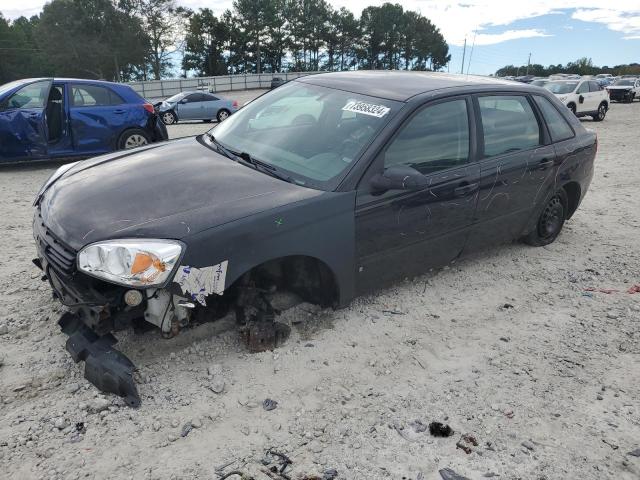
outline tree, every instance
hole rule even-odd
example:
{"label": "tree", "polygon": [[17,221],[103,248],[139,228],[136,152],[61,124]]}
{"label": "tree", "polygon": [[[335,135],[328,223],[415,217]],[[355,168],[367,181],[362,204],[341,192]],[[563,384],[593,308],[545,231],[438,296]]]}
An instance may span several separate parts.
{"label": "tree", "polygon": [[148,61],[153,78],[158,80],[167,75],[173,67],[171,59],[172,53],[178,49],[178,45],[184,37],[184,24],[188,13],[186,9],[177,6],[174,0],[120,0],[119,5],[123,10],[138,17],[141,21],[148,38]]}
{"label": "tree", "polygon": [[146,38],[139,20],[118,8],[109,0],[54,0],[45,5],[36,26],[34,37],[50,65],[50,74],[61,76],[73,76],[121,80],[123,71],[130,71],[132,66],[141,64],[144,58]]}
{"label": "tree", "polygon": [[229,27],[222,21],[217,19],[210,9],[202,9],[197,13],[192,13],[189,17],[185,40],[185,53],[183,57],[183,70],[195,70],[198,75],[211,76],[228,74],[228,69],[224,55],[225,43],[229,35]]}

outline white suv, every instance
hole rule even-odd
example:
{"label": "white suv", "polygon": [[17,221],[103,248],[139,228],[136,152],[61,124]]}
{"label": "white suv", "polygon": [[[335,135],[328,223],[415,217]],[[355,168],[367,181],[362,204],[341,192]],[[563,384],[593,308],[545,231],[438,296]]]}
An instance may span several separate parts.
{"label": "white suv", "polygon": [[595,121],[601,121],[605,118],[609,105],[609,96],[607,90],[601,88],[597,81],[593,80],[567,80],[551,81],[543,87],[555,94],[557,98],[569,108],[577,117],[588,116],[592,116]]}

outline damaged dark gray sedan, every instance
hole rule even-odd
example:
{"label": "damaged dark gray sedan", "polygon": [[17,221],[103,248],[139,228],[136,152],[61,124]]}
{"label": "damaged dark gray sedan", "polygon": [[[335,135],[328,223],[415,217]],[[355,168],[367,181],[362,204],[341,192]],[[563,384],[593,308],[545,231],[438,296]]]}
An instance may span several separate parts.
{"label": "damaged dark gray sedan", "polygon": [[286,327],[278,324],[274,298],[284,291],[301,301],[336,307],[344,306],[356,296],[394,281],[450,262],[467,251],[519,238],[535,246],[551,244],[582,201],[592,178],[598,139],[547,91],[524,84],[442,74],[399,72],[351,72],[316,75],[294,80],[258,98],[206,134],[105,156],[61,167],[45,184],[35,200],[34,234],[39,256],[33,261],[43,269],[56,297],[70,309],[59,322],[70,337],[66,346],[76,361],[86,361],[85,376],[102,390],[123,395],[131,406],[140,404],[129,359],[114,349],[112,332],[151,324],[170,337],[191,323],[214,320],[233,311],[251,350],[271,348],[286,336]]}

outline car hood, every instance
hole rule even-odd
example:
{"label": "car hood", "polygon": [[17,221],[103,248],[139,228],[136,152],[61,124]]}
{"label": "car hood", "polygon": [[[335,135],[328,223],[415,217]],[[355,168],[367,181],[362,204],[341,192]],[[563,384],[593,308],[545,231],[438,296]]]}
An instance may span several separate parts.
{"label": "car hood", "polygon": [[631,86],[608,86],[607,88],[610,90],[630,90],[634,88]]}
{"label": "car hood", "polygon": [[170,110],[174,108],[177,102],[175,103],[171,103],[164,101],[162,101],[159,105],[158,107],[159,111],[165,111]]}
{"label": "car hood", "polygon": [[289,183],[262,173],[219,154],[204,145],[197,138],[188,138],[80,162],[49,187],[40,200],[39,207],[43,222],[52,232],[71,247],[77,250],[92,242],[113,238],[139,237],[180,239],[192,234],[261,212],[321,195],[323,192]]}

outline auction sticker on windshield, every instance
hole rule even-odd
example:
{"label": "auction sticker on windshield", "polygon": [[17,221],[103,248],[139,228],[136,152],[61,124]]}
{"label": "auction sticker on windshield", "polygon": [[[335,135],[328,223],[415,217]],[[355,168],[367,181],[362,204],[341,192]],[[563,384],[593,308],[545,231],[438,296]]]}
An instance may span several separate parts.
{"label": "auction sticker on windshield", "polygon": [[361,101],[352,100],[347,103],[342,109],[343,111],[347,111],[373,116],[379,118],[384,117],[390,110],[390,108],[382,105],[373,104]]}

